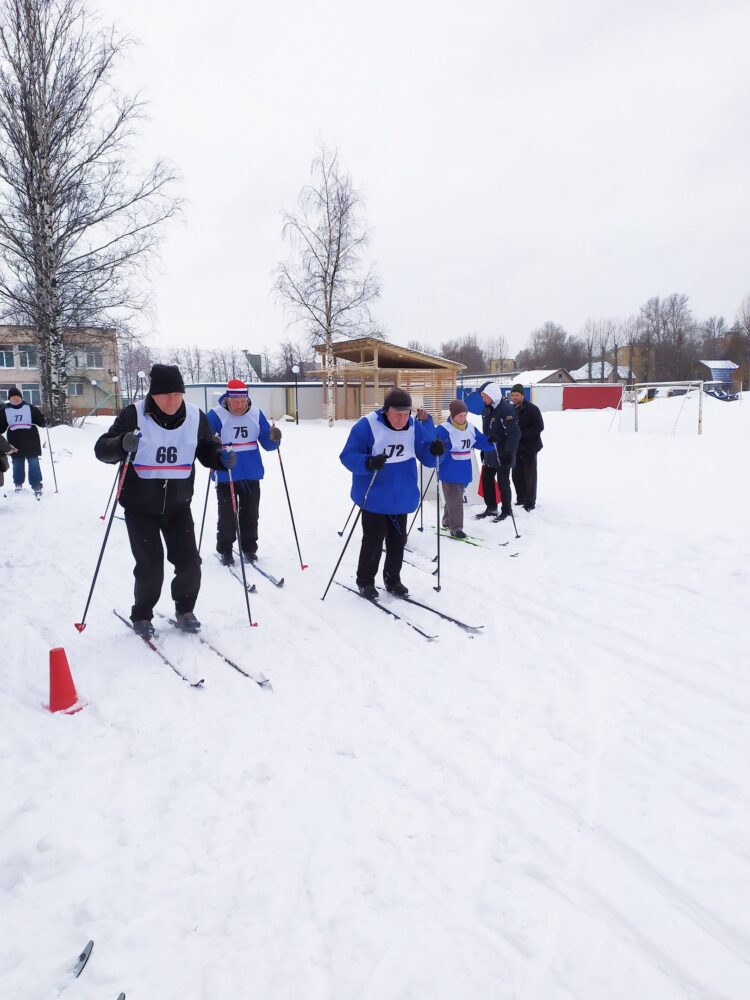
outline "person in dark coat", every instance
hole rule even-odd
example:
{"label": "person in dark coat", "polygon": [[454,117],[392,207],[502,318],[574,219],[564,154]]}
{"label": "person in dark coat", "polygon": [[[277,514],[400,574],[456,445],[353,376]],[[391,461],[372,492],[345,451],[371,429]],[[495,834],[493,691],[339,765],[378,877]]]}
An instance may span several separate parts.
{"label": "person in dark coat", "polygon": [[[485,407],[482,414],[484,434],[493,445],[493,450],[482,452],[483,465],[481,472],[482,491],[486,506],[486,510],[474,516],[479,520],[493,515],[496,521],[502,521],[511,515],[512,494],[510,484],[511,470],[515,463],[516,453],[520,435],[515,408],[511,402],[502,397],[502,391],[498,383],[488,382],[480,391]],[[501,510],[499,516],[497,510],[495,483],[497,477],[501,498]]]}
{"label": "person in dark coat", "polygon": [[4,436],[0,433],[0,488],[4,487],[4,477],[10,466],[7,456],[13,452],[13,449]]}
{"label": "person in dark coat", "polygon": [[166,557],[176,569],[171,588],[178,626],[185,631],[197,632],[201,626],[193,611],[200,588],[201,572],[190,505],[193,496],[195,459],[209,469],[232,468],[236,463],[236,454],[225,449],[214,437],[206,415],[196,406],[184,400],[185,385],[177,366],[155,364],[150,371],[150,391],[144,399],[125,407],[110,428],[96,441],[95,454],[101,462],[116,464],[130,458],[119,501],[123,508],[132,552],[135,559],[135,593],[131,616],[134,630],[144,638],[153,635],[153,609],[160,596],[164,575],[162,535],[166,544]]}
{"label": "person in dark coat", "polygon": [[12,456],[13,476],[16,491],[21,490],[25,481],[27,463],[30,486],[36,495],[41,494],[43,483],[39,460],[42,451],[38,427],[46,427],[46,418],[37,407],[24,401],[21,391],[15,386],[9,390],[7,403],[0,411],[0,434],[7,432],[8,443],[16,450]]}
{"label": "person in dark coat", "polygon": [[523,385],[515,384],[510,393],[511,399],[516,409],[520,431],[520,439],[515,466],[513,470],[513,480],[516,490],[517,504],[522,505],[527,512],[535,510],[537,491],[537,456],[542,447],[541,433],[544,429],[544,422],[540,409],[535,405],[526,399]]}

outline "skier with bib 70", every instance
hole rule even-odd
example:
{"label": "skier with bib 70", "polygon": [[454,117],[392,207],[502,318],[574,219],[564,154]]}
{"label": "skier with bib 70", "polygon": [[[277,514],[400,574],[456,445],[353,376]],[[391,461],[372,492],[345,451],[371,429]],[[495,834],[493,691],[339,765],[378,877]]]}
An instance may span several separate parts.
{"label": "skier with bib 70", "polygon": [[400,579],[405,544],[407,515],[416,510],[420,500],[416,461],[433,468],[437,457],[444,452],[443,443],[436,439],[433,419],[423,410],[418,410],[415,419],[411,416],[412,399],[407,392],[397,387],[386,394],[383,407],[360,419],[353,427],[340,457],[342,464],[352,472],[351,498],[362,510],[363,533],[356,580],[361,596],[376,601],[378,594],[375,584],[384,541],[386,552],[383,575],[386,590],[396,596],[405,596],[409,592]]}
{"label": "skier with bib 70", "polygon": [[146,639],[153,635],[153,610],[160,596],[164,575],[164,537],[167,558],[176,569],[171,588],[178,627],[187,632],[199,632],[200,624],[194,613],[201,582],[201,562],[197,549],[190,505],[193,495],[195,459],[210,469],[231,468],[237,461],[236,455],[223,449],[213,436],[207,417],[198,407],[184,400],[185,388],[181,373],[176,366],[155,364],[150,371],[150,390],[145,398],[124,408],[106,433],[97,440],[94,453],[100,461],[113,464],[130,459],[119,500],[123,509],[134,562],[135,592],[131,618],[135,632]]}
{"label": "skier with bib 70", "polygon": [[[265,415],[249,398],[248,386],[240,379],[231,379],[227,385],[227,391],[220,397],[217,405],[208,412],[208,420],[212,430],[219,436],[224,448],[232,447],[237,455],[237,464],[232,474],[235,491],[239,496],[240,553],[245,562],[253,562],[257,559],[258,522],[260,495],[260,481],[264,476],[264,468],[258,445],[267,451],[278,450],[282,435],[279,428],[270,426]],[[232,549],[236,538],[235,518],[232,505],[228,471],[221,469],[216,473],[218,506],[217,549],[221,562],[225,565],[234,565]]]}
{"label": "skier with bib 70", "polygon": [[445,444],[446,454],[440,466],[439,477],[442,484],[445,503],[442,526],[448,528],[452,537],[462,539],[466,537],[463,527],[463,496],[465,488],[471,483],[472,473],[471,450],[478,449],[486,452],[494,450],[494,446],[484,434],[468,421],[466,403],[455,398],[449,405],[450,420],[437,428],[437,437]]}

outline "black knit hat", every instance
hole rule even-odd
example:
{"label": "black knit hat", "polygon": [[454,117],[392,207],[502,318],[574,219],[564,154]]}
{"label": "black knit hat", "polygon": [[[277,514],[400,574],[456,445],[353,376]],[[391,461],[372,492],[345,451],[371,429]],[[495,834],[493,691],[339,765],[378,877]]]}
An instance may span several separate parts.
{"label": "black knit hat", "polygon": [[8,392],[7,397],[9,401],[14,395],[22,398],[22,392],[14,385]]}
{"label": "black knit hat", "polygon": [[154,364],[151,369],[150,374],[150,390],[151,395],[173,393],[177,392],[184,393],[185,389],[183,378],[178,367],[174,365]]}
{"label": "black knit hat", "polygon": [[398,388],[394,388],[387,393],[384,400],[383,409],[383,413],[390,409],[399,410],[411,410],[412,406],[412,399],[409,393],[402,389]]}
{"label": "black knit hat", "polygon": [[517,392],[523,394],[525,394],[524,386],[520,383],[516,383],[511,387],[511,392]]}

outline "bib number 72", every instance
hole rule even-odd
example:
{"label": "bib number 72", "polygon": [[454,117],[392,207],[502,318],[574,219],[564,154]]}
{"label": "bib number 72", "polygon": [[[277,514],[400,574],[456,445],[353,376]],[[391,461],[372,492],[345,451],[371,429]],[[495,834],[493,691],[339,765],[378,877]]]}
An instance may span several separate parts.
{"label": "bib number 72", "polygon": [[390,444],[384,448],[384,453],[387,458],[391,458],[395,456],[400,457],[404,454],[404,446],[401,444]]}

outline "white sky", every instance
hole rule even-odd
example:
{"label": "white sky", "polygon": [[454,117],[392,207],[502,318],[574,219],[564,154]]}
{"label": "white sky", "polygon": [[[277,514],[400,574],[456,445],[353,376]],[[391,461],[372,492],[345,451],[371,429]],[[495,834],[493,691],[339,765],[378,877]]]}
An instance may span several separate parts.
{"label": "white sky", "polygon": [[287,253],[280,234],[282,208],[293,209],[320,137],[337,150],[365,199],[372,232],[372,257],[384,289],[375,313],[395,342],[417,338],[434,344],[467,333],[507,336],[512,354],[524,346],[532,328],[552,319],[576,334],[588,316],[627,317],[649,296],[685,292],[698,319],[717,312],[731,320],[750,287],[749,171],[750,157],[747,40],[750,36],[750,1],[498,0],[471,4],[382,0],[289,0],[260,5],[227,0],[191,6],[144,0],[101,0],[96,7],[103,18],[141,41],[121,72],[122,86],[143,90],[152,115],[137,156],[166,156],[178,166],[188,204],[185,223],[171,225],[155,289],[157,343],[231,344],[257,352],[289,336],[283,311],[271,298],[271,270]]}

